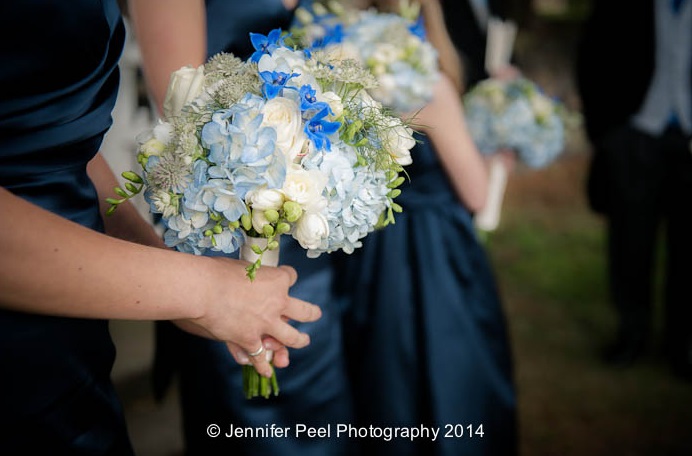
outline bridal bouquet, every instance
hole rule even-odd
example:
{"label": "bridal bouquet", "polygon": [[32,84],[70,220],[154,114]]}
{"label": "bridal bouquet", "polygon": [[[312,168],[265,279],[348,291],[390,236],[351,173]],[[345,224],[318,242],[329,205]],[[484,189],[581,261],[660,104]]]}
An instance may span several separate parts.
{"label": "bridal bouquet", "polygon": [[301,7],[297,15],[299,24],[292,28],[292,33],[303,47],[311,50],[322,49],[336,57],[357,59],[377,77],[378,85],[370,90],[372,96],[398,113],[408,113],[419,109],[431,100],[433,87],[439,75],[436,49],[427,41],[419,6],[401,2],[400,13],[380,12],[374,9],[360,10],[345,8],[337,2],[331,1],[326,8],[318,3],[313,4],[311,12]]}
{"label": "bridal bouquet", "polygon": [[[164,116],[156,126],[138,136],[138,159],[143,173],[125,172],[125,187],[114,189],[121,198],[109,198],[111,212],[122,202],[143,190],[151,212],[162,216],[165,244],[180,251],[201,255],[212,252],[231,253],[241,248],[241,258],[251,260],[246,273],[252,281],[266,252],[278,252],[280,234],[292,235],[312,258],[341,249],[348,253],[361,246],[361,239],[376,228],[390,223],[401,208],[394,200],[405,177],[399,175],[411,161],[410,150],[415,143],[410,128],[366,93],[377,83],[371,74],[351,60],[330,60],[324,55],[291,49],[285,45],[283,32],[277,28],[267,35],[250,34],[256,52],[245,62],[229,54],[218,54],[198,68],[185,67],[173,73],[164,104]],[[255,379],[245,384],[248,397],[258,394]],[[271,388],[262,387],[262,395],[268,397]]]}
{"label": "bridal bouquet", "polygon": [[[481,153],[490,154],[503,150],[514,150],[519,161],[532,168],[540,168],[548,165],[563,151],[565,139],[564,108],[544,94],[536,84],[525,78],[521,77],[511,80],[487,79],[479,83],[464,96],[466,119],[470,134]],[[476,224],[482,231],[493,231],[499,223],[501,206],[507,180],[507,169],[498,157],[494,157],[489,163],[489,181],[490,185],[487,204],[475,217]]]}
{"label": "bridal bouquet", "polygon": [[511,80],[488,79],[480,82],[464,96],[467,124],[474,141],[481,152],[488,154],[501,149],[514,149],[520,161],[530,167],[535,168],[544,167],[554,160],[563,150],[565,137],[562,105],[545,95],[537,85],[528,79],[522,77]]}

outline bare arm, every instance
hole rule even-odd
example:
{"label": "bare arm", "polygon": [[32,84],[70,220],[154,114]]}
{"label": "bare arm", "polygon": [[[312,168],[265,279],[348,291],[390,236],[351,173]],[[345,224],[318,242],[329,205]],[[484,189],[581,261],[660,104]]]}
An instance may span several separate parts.
{"label": "bare arm", "polygon": [[419,0],[425,23],[428,39],[438,51],[438,57],[440,68],[450,79],[458,92],[462,92],[464,84],[462,61],[456,48],[449,34],[445,23],[443,10],[439,0]]}
{"label": "bare arm", "polygon": [[143,218],[131,202],[121,203],[112,215],[106,216],[105,212],[110,206],[106,201],[107,197],[120,198],[114,193],[113,188],[121,185],[103,156],[99,153],[89,163],[87,169],[89,176],[94,183],[98,193],[100,210],[104,220],[106,234],[111,236],[145,245],[166,248],[159,234],[153,229],[152,225]]}
{"label": "bare arm", "polygon": [[[85,318],[175,320],[185,329],[196,334],[237,344],[247,351],[255,351],[264,335],[272,336],[285,345],[298,348],[309,344],[309,337],[297,331],[283,320],[313,321],[321,315],[318,307],[288,296],[288,289],[296,281],[296,272],[291,268],[262,267],[252,283],[245,277],[244,262],[226,259],[201,257],[141,245],[113,238],[83,227],[38,207],[0,188],[0,205],[3,215],[0,219],[0,300],[1,308],[40,314]],[[262,374],[271,375],[270,367],[261,356],[251,360]]]}
{"label": "bare arm", "polygon": [[434,99],[416,115],[416,123],[423,126],[419,130],[428,135],[436,150],[442,164],[450,178],[455,191],[462,203],[472,212],[477,212],[485,205],[487,197],[487,169],[484,159],[473,142],[467,129],[461,101],[459,95],[451,81],[442,73],[440,79],[434,88]]}
{"label": "bare arm", "polygon": [[142,56],[143,69],[150,93],[160,113],[162,108],[171,73],[186,65],[197,67],[206,61],[206,23],[204,0],[127,0],[134,30]]}

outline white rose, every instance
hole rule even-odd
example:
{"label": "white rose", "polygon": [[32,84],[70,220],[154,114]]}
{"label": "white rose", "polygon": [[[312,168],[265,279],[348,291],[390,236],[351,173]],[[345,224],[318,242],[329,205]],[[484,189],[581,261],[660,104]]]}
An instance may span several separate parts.
{"label": "white rose", "polygon": [[322,194],[327,182],[326,176],[319,170],[305,170],[299,167],[292,167],[287,170],[287,173],[282,190],[287,199],[295,202],[301,205],[304,210],[318,210],[325,206],[326,200]]}
{"label": "white rose", "polygon": [[253,210],[265,211],[269,209],[279,210],[282,206],[284,202],[284,196],[280,191],[272,189],[260,188],[261,189],[249,191],[245,198],[247,203],[253,208]]}
{"label": "white rose", "polygon": [[373,108],[379,110],[382,105],[376,100],[365,90],[361,90],[356,93],[355,98],[363,108]]}
{"label": "white rose", "polygon": [[393,44],[387,43],[383,43],[376,46],[373,52],[368,60],[370,63],[370,59],[374,59],[374,61],[380,64],[387,65],[393,62],[397,61],[402,60],[402,51],[400,47]]}
{"label": "white rose", "polygon": [[269,126],[275,129],[277,133],[276,145],[280,151],[284,153],[288,160],[292,162],[298,155],[302,149],[303,145],[306,140],[306,136],[303,130],[301,114],[299,105],[293,100],[283,97],[277,97],[267,101],[262,110],[263,117],[262,126]]}
{"label": "white rose", "polygon": [[323,214],[316,212],[309,212],[304,214],[296,223],[293,236],[304,249],[315,249],[320,247],[322,240],[327,238],[329,234],[329,227],[327,219]]}
{"label": "white rose", "polygon": [[343,106],[341,97],[334,92],[330,91],[321,94],[318,98],[318,101],[322,101],[327,103],[331,109],[334,117],[337,118],[343,113]]}
{"label": "white rose", "polygon": [[260,72],[267,71],[272,72],[277,71],[292,75],[294,76],[287,82],[286,87],[300,88],[304,85],[309,85],[315,88],[319,87],[317,80],[311,72],[306,69],[306,59],[305,54],[301,51],[295,51],[284,47],[280,47],[274,51],[271,55],[265,54],[261,57],[258,63],[258,69]]}
{"label": "white rose", "polygon": [[378,99],[381,102],[387,105],[392,105],[394,102],[394,98],[397,93],[397,81],[395,75],[388,73],[383,73],[377,77],[378,86],[372,90],[372,95]]}
{"label": "white rose", "polygon": [[382,136],[383,145],[397,163],[403,166],[410,165],[412,161],[410,153],[410,149],[416,144],[412,134],[412,130],[404,125],[397,119],[391,117],[386,120],[386,124],[383,130],[383,138]]}
{"label": "white rose", "polygon": [[163,113],[164,119],[170,119],[179,115],[183,107],[202,93],[205,78],[203,64],[196,68],[189,66],[184,67],[172,73],[163,106]]}
{"label": "white rose", "polygon": [[158,121],[160,122],[152,129],[140,134],[136,137],[136,141],[140,144],[139,152],[146,157],[153,156],[160,156],[167,144],[171,141],[173,133],[173,128],[170,123]]}

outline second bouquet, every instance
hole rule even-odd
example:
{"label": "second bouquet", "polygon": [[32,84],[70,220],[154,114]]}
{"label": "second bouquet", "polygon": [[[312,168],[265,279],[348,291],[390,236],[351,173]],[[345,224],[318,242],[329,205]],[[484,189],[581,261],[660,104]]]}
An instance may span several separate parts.
{"label": "second bouquet", "polygon": [[[125,186],[114,189],[120,197],[109,199],[111,213],[122,202],[143,191],[152,213],[161,215],[165,244],[180,251],[200,255],[241,253],[241,258],[249,261],[247,277],[253,281],[266,253],[274,255],[273,266],[278,260],[279,235],[293,236],[312,258],[341,249],[350,254],[370,231],[394,221],[394,213],[402,210],[394,201],[404,177],[399,175],[411,161],[410,150],[415,143],[411,129],[367,93],[377,85],[374,76],[351,60],[331,60],[324,55],[292,49],[284,44],[285,33],[277,28],[266,36],[255,33],[250,36],[256,52],[245,62],[230,54],[218,54],[198,68],[185,67],[172,74],[161,121],[137,137],[141,173],[124,172]],[[246,368],[244,383],[247,398],[279,393],[275,378],[267,384]]]}

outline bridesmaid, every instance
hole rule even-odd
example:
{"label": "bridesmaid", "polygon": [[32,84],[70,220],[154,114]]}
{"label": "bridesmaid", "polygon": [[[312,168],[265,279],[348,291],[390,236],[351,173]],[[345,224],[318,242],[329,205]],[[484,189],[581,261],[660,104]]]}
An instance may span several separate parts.
{"label": "bridesmaid", "polygon": [[442,433],[437,439],[394,439],[389,442],[374,438],[363,442],[367,454],[392,455],[516,455],[516,405],[511,352],[503,309],[491,264],[476,234],[473,222],[474,213],[482,208],[486,199],[487,173],[484,161],[467,132],[457,87],[462,86],[449,39],[445,29],[438,0],[425,0],[422,5],[428,37],[440,52],[442,77],[435,88],[433,101],[416,115],[416,124],[428,126],[420,130],[419,143],[412,151],[413,164],[406,168],[411,180],[401,186],[402,193],[397,199],[403,210],[394,224],[365,238],[362,247],[349,256],[342,256],[340,279],[350,303],[344,321],[348,365],[356,407],[356,421],[359,425],[394,426],[436,426]]}
{"label": "bridesmaid", "polygon": [[[249,287],[242,262],[198,257],[169,251],[132,205],[124,203],[112,218],[103,219],[105,196],[111,196],[116,180],[98,149],[110,124],[118,87],[118,62],[123,46],[125,29],[116,0],[59,2],[43,0],[0,3],[0,83],[4,90],[0,102],[0,345],[0,454],[133,455],[121,407],[110,378],[115,352],[108,328],[108,319],[149,320],[173,320],[190,331],[225,341],[235,354],[255,351],[263,343],[261,335],[276,337],[263,341],[278,350],[276,365],[287,366],[289,353],[279,342],[297,348],[307,345],[310,339],[285,322],[287,318],[311,322],[320,316],[319,308],[288,296],[288,289],[297,277],[292,268],[269,268]],[[251,361],[264,376],[272,372],[267,362],[260,358]],[[253,309],[263,303],[266,313],[258,316]]]}
{"label": "bridesmaid", "polygon": [[[352,455],[355,451],[352,442],[346,439],[324,438],[261,438],[211,439],[205,434],[209,423],[232,424],[237,427],[262,427],[273,424],[291,429],[289,436],[294,437],[296,424],[317,427],[352,422],[352,403],[346,379],[338,303],[332,292],[334,277],[331,255],[325,254],[316,259],[307,258],[305,251],[289,236],[282,236],[280,263],[293,266],[302,277],[291,290],[291,295],[321,305],[322,317],[318,322],[298,326],[300,330],[310,335],[312,348],[291,354],[291,365],[277,374],[281,392],[278,397],[247,400],[242,394],[241,369],[233,361],[224,345],[186,334],[169,324],[160,324],[158,328],[155,374],[159,396],[174,374],[178,374],[186,453],[192,455],[234,454],[239,455],[278,454],[291,456]],[[145,19],[153,10],[133,10],[135,24],[144,58],[144,67],[153,95],[159,106],[164,98],[169,72],[187,64],[198,64],[219,52],[230,52],[244,60],[254,52],[249,36],[250,32],[265,34],[276,28],[289,29],[298,0],[206,0],[206,52],[204,57],[184,48],[204,35],[204,23],[195,31],[189,30],[191,13],[175,15],[188,33],[171,33],[166,43],[152,36],[154,30],[181,30],[171,23],[161,29],[151,26],[159,15],[155,13],[151,20]],[[182,37],[186,42],[177,46],[175,52],[163,54],[162,49],[172,48]]]}

